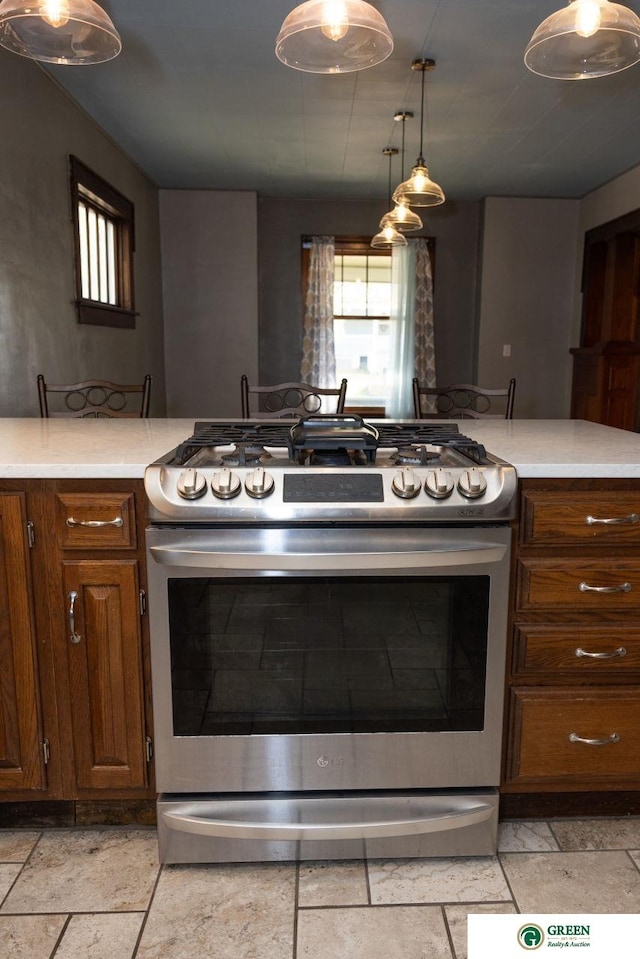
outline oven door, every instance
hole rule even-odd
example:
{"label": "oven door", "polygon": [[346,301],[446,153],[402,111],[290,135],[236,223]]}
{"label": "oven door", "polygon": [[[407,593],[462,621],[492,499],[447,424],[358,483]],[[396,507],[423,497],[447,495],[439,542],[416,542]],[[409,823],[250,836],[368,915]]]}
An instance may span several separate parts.
{"label": "oven door", "polygon": [[487,787],[499,783],[508,596],[510,531],[508,527],[439,528],[386,526],[374,528],[151,528],[147,531],[156,764],[158,789],[171,793],[251,793],[429,789]]}

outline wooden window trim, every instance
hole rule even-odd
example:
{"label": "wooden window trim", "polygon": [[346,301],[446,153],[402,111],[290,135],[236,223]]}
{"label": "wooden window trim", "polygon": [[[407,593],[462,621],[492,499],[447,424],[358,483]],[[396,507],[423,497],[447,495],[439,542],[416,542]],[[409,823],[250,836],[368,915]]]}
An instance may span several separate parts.
{"label": "wooden window trim", "polygon": [[[337,236],[335,240],[335,254],[342,254],[380,256],[389,256],[391,251],[371,248],[371,236]],[[301,288],[303,305],[305,296],[310,256],[310,240],[308,236],[301,236]],[[410,236],[427,240],[431,260],[432,282],[435,291],[435,257],[436,249],[435,236],[420,236],[419,234]]]}
{"label": "wooden window trim", "polygon": [[[134,284],[133,255],[135,248],[134,204],[76,157],[71,155],[69,160],[72,219],[74,226],[74,240],[76,295],[76,306],[79,323],[120,328],[135,328],[137,312],[134,307]],[[118,305],[108,304],[82,296],[82,283],[80,257],[80,238],[78,216],[78,204],[80,200],[113,221],[116,235],[116,284]]]}

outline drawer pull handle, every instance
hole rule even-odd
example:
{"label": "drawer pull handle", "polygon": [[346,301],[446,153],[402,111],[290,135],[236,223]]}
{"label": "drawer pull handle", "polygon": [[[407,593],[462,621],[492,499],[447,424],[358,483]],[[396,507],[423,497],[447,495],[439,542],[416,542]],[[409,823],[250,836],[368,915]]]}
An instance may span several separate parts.
{"label": "drawer pull handle", "polygon": [[611,658],[622,657],[626,656],[627,651],[625,647],[620,647],[613,651],[609,652],[592,652],[583,650],[580,646],[575,651],[575,656],[579,658],[583,657],[602,660],[613,659]]}
{"label": "drawer pull handle", "polygon": [[89,521],[77,520],[71,516],[66,519],[66,525],[69,527],[76,527],[99,528],[112,526],[115,527],[121,527],[125,524],[121,517],[117,517],[112,520],[106,521],[97,521],[99,520]]}
{"label": "drawer pull handle", "polygon": [[612,733],[608,737],[601,739],[584,738],[579,736],[575,733],[571,733],[568,738],[571,743],[581,743],[593,746],[601,746],[619,742],[620,736],[616,733]]}
{"label": "drawer pull handle", "polygon": [[606,594],[631,591],[632,587],[629,582],[625,582],[617,586],[594,586],[590,585],[585,582],[581,582],[578,587],[581,592],[594,592],[602,594]]}
{"label": "drawer pull handle", "polygon": [[75,625],[75,603],[78,594],[75,590],[69,591],[69,618],[70,638],[71,644],[79,644],[81,641],[81,636],[76,632]]}
{"label": "drawer pull handle", "polygon": [[586,518],[586,524],[589,525],[601,524],[606,525],[633,525],[640,522],[640,514],[632,513],[625,517],[611,518],[599,518],[589,515]]}

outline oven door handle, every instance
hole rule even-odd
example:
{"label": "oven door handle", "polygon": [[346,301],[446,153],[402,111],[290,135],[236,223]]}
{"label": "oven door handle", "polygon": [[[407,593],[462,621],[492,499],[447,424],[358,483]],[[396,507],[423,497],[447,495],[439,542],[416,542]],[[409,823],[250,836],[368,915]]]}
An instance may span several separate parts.
{"label": "oven door handle", "polygon": [[309,570],[314,571],[404,569],[421,569],[497,563],[504,559],[507,547],[500,544],[477,544],[471,543],[457,548],[442,548],[394,551],[389,549],[365,551],[334,550],[314,552],[286,551],[281,552],[224,550],[192,544],[185,546],[150,546],[149,552],[155,562],[161,565],[210,569],[243,570]]}
{"label": "oven door handle", "polygon": [[211,837],[296,841],[303,840],[363,839],[425,834],[466,827],[488,820],[494,812],[494,807],[486,802],[469,803],[469,799],[458,801],[448,797],[449,808],[435,812],[425,812],[424,818],[408,815],[404,818],[398,814],[390,820],[330,822],[277,822],[241,820],[195,814],[188,804],[176,806],[162,813],[163,822],[169,829]]}

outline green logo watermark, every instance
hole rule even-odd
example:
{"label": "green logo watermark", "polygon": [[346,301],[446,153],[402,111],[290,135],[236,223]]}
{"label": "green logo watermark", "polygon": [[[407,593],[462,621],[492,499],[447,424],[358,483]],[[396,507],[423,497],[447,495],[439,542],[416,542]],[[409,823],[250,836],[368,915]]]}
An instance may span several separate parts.
{"label": "green logo watermark", "polygon": [[537,924],[529,923],[519,928],[517,935],[517,939],[520,946],[525,949],[532,950],[539,948],[542,944],[544,940],[544,932]]}

